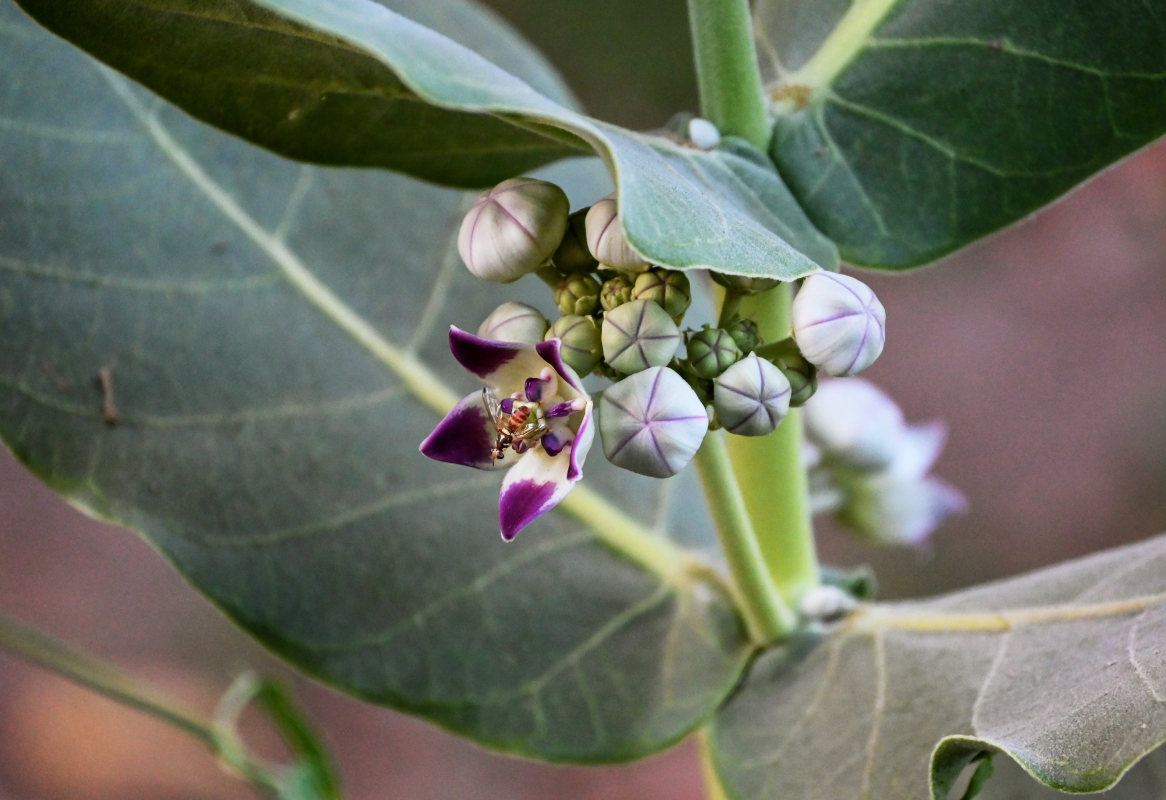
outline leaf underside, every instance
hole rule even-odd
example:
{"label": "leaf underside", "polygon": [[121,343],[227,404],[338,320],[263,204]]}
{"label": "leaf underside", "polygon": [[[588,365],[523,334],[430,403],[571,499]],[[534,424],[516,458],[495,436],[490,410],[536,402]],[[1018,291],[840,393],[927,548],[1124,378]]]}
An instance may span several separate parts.
{"label": "leaf underside", "polygon": [[983,752],[1005,752],[1039,781],[1067,792],[1101,791],[1112,785],[1135,762],[1166,739],[1166,540],[1164,536],[1023,576],[926,601],[867,606],[820,639],[808,638],[764,655],[753,665],[742,686],[716,717],[712,735],[715,762],[732,799],[888,798],[943,800],[961,770]]}
{"label": "leaf underside", "polygon": [[[97,516],[125,523],[149,540],[189,581],[259,639],[306,671],[361,697],[409,710],[494,747],[548,759],[584,761],[629,759],[668,746],[706,718],[730,689],[748,655],[740,620],[718,584],[684,570],[678,550],[650,565],[631,561],[604,537],[561,513],[544,518],[510,546],[499,541],[495,510],[501,476],[430,462],[415,449],[452,399],[479,388],[453,361],[445,342],[448,323],[472,329],[508,292],[485,290],[459,265],[451,233],[471,197],[382,172],[314,168],[292,163],[201,125],[36,28],[11,5],[0,3],[0,45],[9,69],[0,85],[0,380],[0,434],[13,452],[57,491]],[[671,498],[672,514],[649,519],[652,504],[633,505],[630,538],[654,541],[679,518],[699,527],[706,513],[668,486],[613,475],[595,458],[585,482],[610,497]]]}
{"label": "leaf underside", "polygon": [[1159,0],[1102,4],[1093,0],[986,0],[970,3],[959,0],[764,0],[756,12],[774,96],[787,99],[772,140],[771,155],[813,222],[838,244],[844,260],[861,265],[897,269],[926,263],[1028,215],[1102,169],[1166,133],[1166,4]]}

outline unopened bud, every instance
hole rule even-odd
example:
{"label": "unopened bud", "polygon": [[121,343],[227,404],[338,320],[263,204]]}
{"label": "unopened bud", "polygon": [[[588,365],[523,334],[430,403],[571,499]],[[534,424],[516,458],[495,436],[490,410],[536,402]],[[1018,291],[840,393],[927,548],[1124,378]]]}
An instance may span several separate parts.
{"label": "unopened bud", "polygon": [[584,316],[592,314],[599,309],[600,283],[590,275],[582,274],[574,274],[566,277],[557,284],[554,290],[554,301],[560,312],[566,315],[580,315]]}
{"label": "unopened bud", "polygon": [[628,302],[632,299],[633,285],[633,278],[623,275],[617,275],[604,282],[601,288],[600,299],[601,305],[606,311],[610,311],[619,306]]}
{"label": "unopened bud", "polygon": [[680,318],[691,304],[691,292],[689,279],[683,272],[656,268],[636,276],[633,292],[633,298],[651,300],[659,305],[675,320]]}
{"label": "unopened bud", "polygon": [[605,453],[610,461],[620,467],[648,476],[664,478],[675,474],[691,460],[699,448],[708,429],[708,417],[704,406],[687,382],[674,371],[661,367],[655,367],[628,377],[605,390],[599,402],[599,426]]}
{"label": "unopened bud", "polygon": [[751,277],[710,272],[710,275],[715,282],[742,295],[753,295],[775,287],[781,281],[771,278]]}
{"label": "unopened bud", "polygon": [[589,210],[586,216],[586,232],[588,251],[602,264],[619,271],[630,272],[643,272],[651,267],[630,245],[626,239],[614,196],[610,196],[595,203]]}
{"label": "unopened bud", "polygon": [[560,351],[563,361],[581,376],[585,376],[598,366],[602,358],[602,351],[599,326],[593,318],[584,316],[570,315],[561,318],[555,322],[545,336],[546,340],[557,338],[561,341]]}
{"label": "unopened bud", "polygon": [[792,304],[792,319],[793,335],[803,356],[827,374],[840,377],[854,374],[871,365],[882,352],[885,342],[885,309],[870,287],[852,277],[830,272],[818,272],[805,279]]}
{"label": "unopened bud", "polygon": [[725,328],[743,353],[749,353],[760,344],[761,339],[758,325],[754,320],[735,315]]}
{"label": "unopened bud", "polygon": [[697,147],[703,149],[713,149],[721,142],[721,135],[716,125],[706,119],[695,117],[688,122],[688,135],[691,142]]}
{"label": "unopened bud", "polygon": [[790,383],[776,366],[754,354],[750,354],[730,367],[715,380],[714,387],[714,408],[723,427],[731,433],[750,436],[766,435],[776,429],[789,411]]}
{"label": "unopened bud", "polygon": [[597,266],[597,262],[587,248],[585,221],[588,209],[584,208],[569,215],[567,228],[561,241],[551,258],[555,267],[564,274],[587,273],[592,272]]}
{"label": "unopened bud", "polygon": [[610,311],[604,317],[601,334],[604,361],[621,373],[630,374],[656,366],[663,366],[669,363],[675,355],[681,338],[679,330],[669,315],[657,304],[644,300],[634,300]]}
{"label": "unopened bud", "polygon": [[516,178],[504,181],[480,196],[463,220],[458,237],[458,251],[464,263],[476,277],[499,282],[510,282],[537,270],[545,264],[561,241],[567,226],[568,200],[562,189],[551,183],[530,178]]}
{"label": "unopened bud", "polygon": [[542,341],[549,325],[545,317],[536,309],[526,304],[515,302],[507,302],[497,307],[479,326],[477,333],[481,338],[497,341],[516,342],[533,345]]}
{"label": "unopened bud", "polygon": [[712,328],[706,325],[702,330],[692,335],[687,344],[687,356],[691,370],[701,378],[714,379],[742,357],[742,352],[728,332],[724,330]]}
{"label": "unopened bud", "polygon": [[790,382],[791,388],[790,407],[801,407],[814,395],[817,389],[817,369],[798,352],[792,351],[774,359],[774,362]]}

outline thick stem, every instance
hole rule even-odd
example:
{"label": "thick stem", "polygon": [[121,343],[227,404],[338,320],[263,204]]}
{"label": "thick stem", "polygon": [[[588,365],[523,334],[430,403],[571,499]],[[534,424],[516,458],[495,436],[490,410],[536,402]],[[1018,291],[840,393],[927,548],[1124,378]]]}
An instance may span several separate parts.
{"label": "thick stem", "polygon": [[[740,483],[749,516],[754,524],[768,572],[787,604],[796,608],[803,594],[821,583],[813,535],[807,475],[802,463],[802,420],[798,410],[794,409],[774,432],[764,437],[730,437],[729,456]],[[767,292],[743,300],[741,313],[759,322],[761,335],[768,340],[780,340],[789,334],[790,284],[782,284]]]}
{"label": "thick stem", "polygon": [[764,151],[769,143],[770,127],[756,54],[748,0],[687,0],[702,113],[724,133],[741,137]]}

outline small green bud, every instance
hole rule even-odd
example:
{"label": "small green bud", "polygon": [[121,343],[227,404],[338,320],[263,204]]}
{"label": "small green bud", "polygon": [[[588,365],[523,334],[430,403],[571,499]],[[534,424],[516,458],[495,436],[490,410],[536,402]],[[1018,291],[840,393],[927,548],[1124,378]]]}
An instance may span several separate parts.
{"label": "small green bud", "polygon": [[644,300],[634,300],[610,311],[604,317],[601,334],[604,360],[613,368],[624,374],[636,373],[650,367],[667,365],[675,355],[681,339],[679,330],[669,315],[657,304]]}
{"label": "small green bud", "polygon": [[601,304],[605,311],[610,311],[632,300],[633,286],[633,281],[629,276],[617,275],[604,282],[601,288],[600,299]]}
{"label": "small green bud", "polygon": [[749,353],[760,344],[761,340],[758,324],[753,320],[739,316],[734,316],[725,329],[743,353]]}
{"label": "small green bud", "polygon": [[481,195],[462,221],[458,237],[458,252],[469,270],[479,278],[500,282],[510,282],[539,269],[545,264],[561,241],[566,230],[569,206],[566,194],[557,185],[530,178],[516,178],[505,181]]}
{"label": "small green bud", "polygon": [[688,383],[672,369],[654,367],[624,379],[604,391],[599,401],[598,420],[604,451],[609,460],[617,466],[652,477],[665,478],[675,474],[688,464],[699,448],[708,428],[708,419],[705,407]]}
{"label": "small green bud", "polygon": [[561,242],[552,257],[552,262],[559,271],[565,274],[589,273],[597,269],[597,262],[587,248],[585,221],[589,209],[585,208],[570,214],[566,231]]}
{"label": "small green bud", "polygon": [[740,294],[751,295],[759,293],[775,287],[780,281],[772,278],[750,277],[710,272],[711,278],[717,283]]}
{"label": "small green bud", "polygon": [[633,298],[655,301],[675,320],[680,319],[691,303],[691,293],[689,280],[683,272],[659,268],[655,268],[637,276],[634,283]]}
{"label": "small green bud", "polygon": [[649,269],[650,265],[630,245],[626,239],[614,196],[609,196],[594,204],[589,210],[586,216],[586,233],[588,250],[600,263],[618,271],[637,273]]}
{"label": "small green bud", "polygon": [[790,382],[791,388],[790,407],[801,407],[817,392],[817,369],[799,353],[791,353],[774,360],[774,362]]}
{"label": "small green bud", "polygon": [[569,315],[561,318],[555,322],[545,336],[546,341],[557,337],[561,341],[560,350],[563,361],[581,376],[585,376],[600,364],[602,357],[602,351],[600,331],[595,319],[585,316]]}
{"label": "small green bud", "polygon": [[497,307],[480,325],[477,333],[479,337],[496,341],[517,342],[532,345],[542,341],[549,325],[545,317],[536,309],[526,304],[515,302],[507,302]]}
{"label": "small green bud", "polygon": [[565,315],[579,315],[584,316],[592,314],[599,309],[600,283],[590,275],[582,274],[574,274],[566,277],[555,286],[554,293],[554,301],[559,310]]}
{"label": "small green bud", "polygon": [[687,356],[690,367],[695,374],[703,378],[714,379],[742,357],[741,350],[727,331],[706,326],[689,339],[687,347]]}
{"label": "small green bud", "polygon": [[723,427],[731,433],[749,436],[763,436],[776,429],[788,412],[791,389],[789,382],[778,368],[770,362],[751,354],[730,367],[715,380],[714,387],[714,408]]}

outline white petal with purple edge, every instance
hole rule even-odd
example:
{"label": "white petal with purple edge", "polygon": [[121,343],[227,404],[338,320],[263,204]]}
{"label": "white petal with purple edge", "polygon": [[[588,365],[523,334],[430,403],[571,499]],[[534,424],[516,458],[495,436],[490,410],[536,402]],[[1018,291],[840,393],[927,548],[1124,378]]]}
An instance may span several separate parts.
{"label": "white petal with purple edge", "polygon": [[487,384],[498,389],[499,396],[523,391],[528,378],[538,376],[547,364],[535,349],[519,343],[486,340],[452,326],[449,335],[450,349],[456,360],[465,368]]}
{"label": "white petal with purple edge", "polygon": [[507,541],[512,540],[518,532],[542,515],[557,506],[570,491],[574,484],[567,476],[571,461],[562,455],[553,458],[539,448],[529,452],[507,473],[502,485],[499,504],[499,521],[502,538]]}

